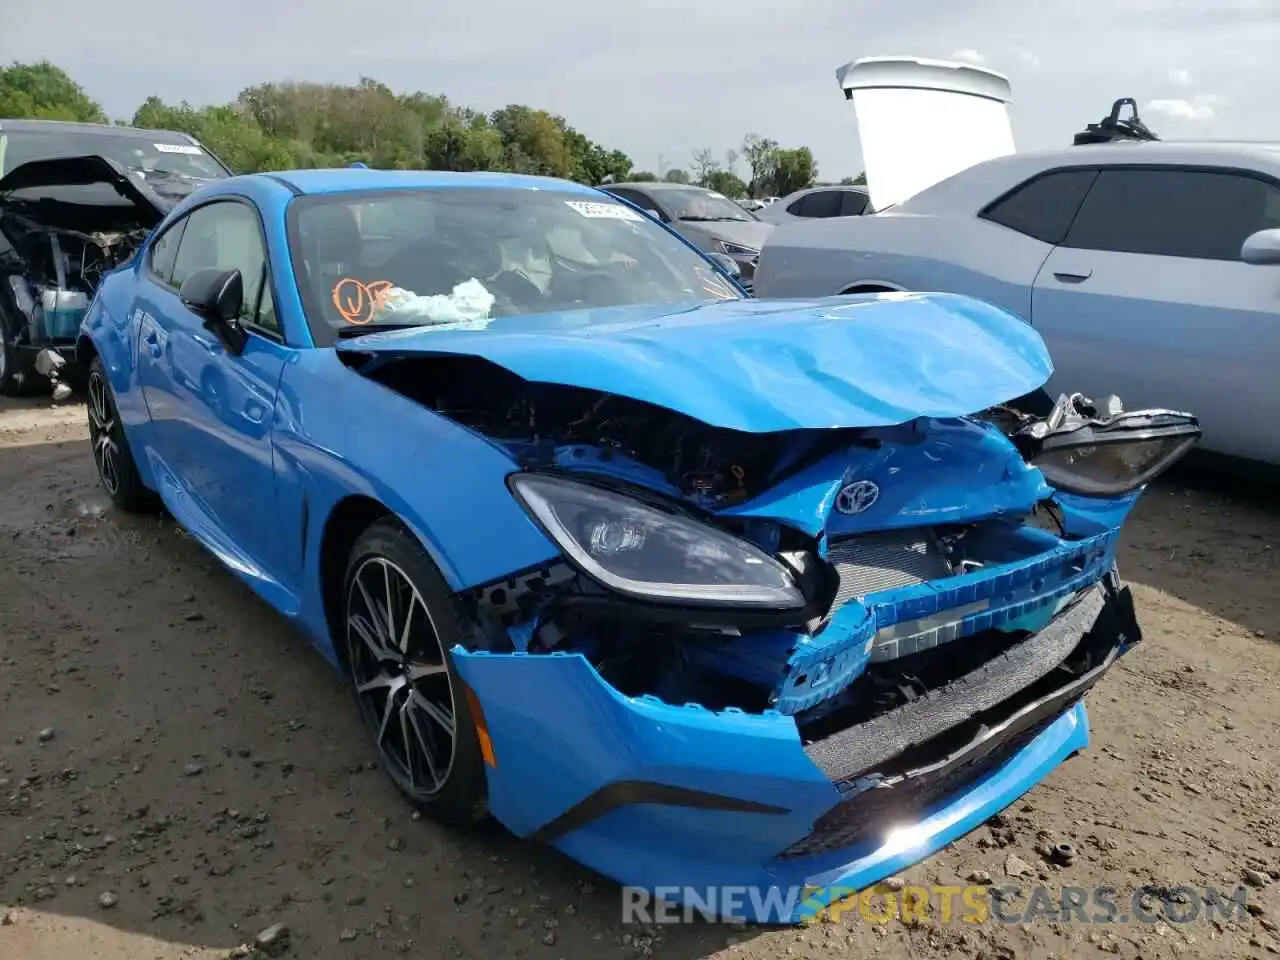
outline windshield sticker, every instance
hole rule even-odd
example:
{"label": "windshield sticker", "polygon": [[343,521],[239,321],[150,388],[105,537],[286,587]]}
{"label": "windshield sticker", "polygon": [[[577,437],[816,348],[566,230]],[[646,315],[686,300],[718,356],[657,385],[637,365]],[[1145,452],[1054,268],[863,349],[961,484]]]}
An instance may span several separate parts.
{"label": "windshield sticker", "polygon": [[332,300],[336,309],[345,322],[354,325],[366,325],[372,321],[393,285],[390,281],[375,281],[367,284],[353,277],[347,277],[337,282],[332,289]]}
{"label": "windshield sticker", "polygon": [[198,146],[186,144],[171,144],[153,143],[154,149],[161,153],[172,154],[179,154],[195,156],[200,156],[204,155],[204,151]]}
{"label": "windshield sticker", "polygon": [[576,211],[583,217],[592,218],[619,219],[634,222],[644,222],[644,216],[621,204],[565,200],[565,204]]}

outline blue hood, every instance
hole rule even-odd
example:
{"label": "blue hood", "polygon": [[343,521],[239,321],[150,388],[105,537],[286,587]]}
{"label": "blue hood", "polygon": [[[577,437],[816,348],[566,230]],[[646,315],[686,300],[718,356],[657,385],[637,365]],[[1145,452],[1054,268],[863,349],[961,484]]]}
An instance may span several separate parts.
{"label": "blue hood", "polygon": [[481,332],[422,327],[340,341],[336,350],[390,359],[409,356],[470,356],[483,358],[529,381],[580,387],[651,403],[721,428],[757,433],[791,430],[888,426],[919,418],[966,416],[1031,392],[1047,382],[1053,367],[1042,339],[1033,328],[1005,310],[969,298],[947,294],[877,294],[805,300],[736,300],[685,307],[628,307],[497,319]]}

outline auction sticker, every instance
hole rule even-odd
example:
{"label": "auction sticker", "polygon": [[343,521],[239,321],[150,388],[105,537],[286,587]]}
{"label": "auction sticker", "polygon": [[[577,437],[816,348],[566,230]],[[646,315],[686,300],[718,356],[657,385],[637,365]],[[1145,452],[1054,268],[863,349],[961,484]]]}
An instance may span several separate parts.
{"label": "auction sticker", "polygon": [[565,203],[584,217],[593,218],[617,219],[635,222],[644,222],[644,217],[640,214],[621,204],[566,200]]}
{"label": "auction sticker", "polygon": [[159,152],[169,154],[178,154],[198,156],[203,155],[203,150],[198,146],[186,144],[180,144],[154,143],[152,147]]}

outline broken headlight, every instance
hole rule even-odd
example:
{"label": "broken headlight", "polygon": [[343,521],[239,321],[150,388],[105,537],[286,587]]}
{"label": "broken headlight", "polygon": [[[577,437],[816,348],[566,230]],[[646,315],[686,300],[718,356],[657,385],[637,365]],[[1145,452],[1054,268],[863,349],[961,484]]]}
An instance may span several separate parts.
{"label": "broken headlight", "polygon": [[1039,469],[1049,483],[1061,491],[1087,496],[1120,496],[1141,487],[1170,468],[1196,445],[1202,432],[1194,415],[1165,410],[1123,411],[1115,398],[1110,398],[1105,413],[1082,396],[1061,396],[1049,417],[1026,424],[1013,438],[1028,461]]}
{"label": "broken headlight", "polygon": [[638,599],[697,605],[727,605],[779,610],[803,608],[806,599],[784,566],[754,545],[673,509],[590,484],[539,474],[516,474],[509,483],[518,500],[581,571],[608,588]]}

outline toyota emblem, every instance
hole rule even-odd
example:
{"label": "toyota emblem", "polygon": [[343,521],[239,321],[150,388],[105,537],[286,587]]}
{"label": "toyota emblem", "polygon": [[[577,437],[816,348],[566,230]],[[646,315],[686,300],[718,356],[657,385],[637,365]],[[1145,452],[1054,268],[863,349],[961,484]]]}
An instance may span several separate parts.
{"label": "toyota emblem", "polygon": [[835,508],[837,512],[846,515],[855,515],[863,513],[875,504],[879,495],[879,488],[877,484],[868,480],[860,480],[845,485],[838,493],[835,500]]}

